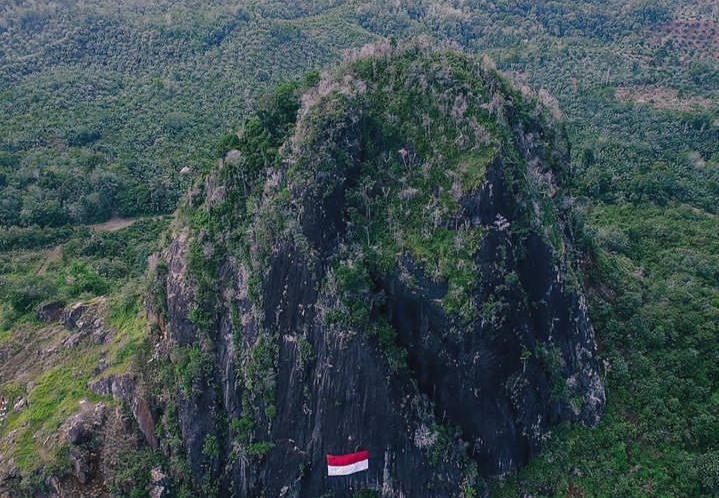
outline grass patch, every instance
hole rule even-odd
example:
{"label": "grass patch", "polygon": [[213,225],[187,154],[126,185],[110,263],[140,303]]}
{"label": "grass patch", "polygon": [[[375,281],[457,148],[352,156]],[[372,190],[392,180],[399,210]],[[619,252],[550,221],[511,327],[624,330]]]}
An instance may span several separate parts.
{"label": "grass patch", "polygon": [[457,165],[457,171],[461,173],[462,189],[465,192],[472,192],[481,186],[485,180],[486,170],[496,153],[495,147],[485,146],[478,151],[474,151],[462,155],[458,160]]}
{"label": "grass patch", "polygon": [[147,338],[148,322],[140,307],[142,296],[135,286],[129,285],[121,294],[110,298],[107,322],[115,331],[114,337],[108,348],[108,355],[111,360],[111,372],[124,371],[140,349]]}
{"label": "grass patch", "polygon": [[27,406],[18,413],[8,417],[7,431],[17,430],[14,448],[12,454],[19,469],[24,473],[40,468],[54,460],[62,445],[53,436],[65,420],[76,411],[81,400],[96,401],[102,399],[85,387],[90,377],[90,363],[86,361],[72,366],[61,366],[46,372],[36,379],[33,388],[26,394]]}

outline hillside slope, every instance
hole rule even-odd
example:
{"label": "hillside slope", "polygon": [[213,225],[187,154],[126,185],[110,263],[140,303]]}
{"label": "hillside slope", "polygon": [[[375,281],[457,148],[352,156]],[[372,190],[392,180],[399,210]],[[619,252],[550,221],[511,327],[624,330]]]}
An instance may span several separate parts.
{"label": "hillside slope", "polygon": [[[188,185],[216,162],[217,135],[237,128],[269,84],[335,62],[346,47],[357,47],[380,36],[402,40],[422,32],[490,55],[502,72],[562,112],[571,145],[571,190],[574,199],[571,220],[587,281],[587,300],[606,373],[607,408],[599,424],[590,430],[577,424],[561,424],[546,441],[543,451],[517,473],[492,485],[492,496],[710,496],[719,494],[719,371],[715,368],[719,346],[719,144],[719,68],[716,57],[717,6],[710,0],[501,2],[413,0],[405,3],[338,0],[292,3],[258,0],[239,7],[232,1],[161,0],[79,3],[39,1],[0,4],[0,105],[4,119],[0,140],[0,397],[0,496],[19,481],[23,484],[12,496],[39,496],[56,488],[56,473],[64,483],[83,475],[84,456],[99,457],[107,491],[117,496],[148,495],[151,481],[164,482],[158,466],[165,459],[151,449],[92,456],[104,436],[117,436],[108,426],[78,448],[69,448],[63,421],[74,412],[87,413],[85,400],[107,404],[119,430],[131,428],[133,402],[123,407],[124,370],[132,365],[158,365],[139,308],[148,256],[160,244],[166,224],[141,224],[111,235],[96,234],[87,226],[112,216],[172,211]],[[71,348],[55,348],[71,333],[59,323],[37,318],[51,306],[93,305],[106,297],[113,344],[96,344],[90,336]],[[177,437],[163,443],[174,476],[181,475],[185,455]],[[175,358],[184,387],[200,364],[198,350]],[[255,141],[276,148],[283,139],[258,135]],[[176,382],[175,365],[162,371],[165,384]],[[211,438],[205,450],[215,452]]]}
{"label": "hillside slope", "polygon": [[[549,127],[537,106],[475,60],[452,50],[432,51],[419,45],[399,51],[386,44],[374,46],[303,93],[294,85],[280,89],[257,116],[246,123],[235,148],[192,196],[185,211],[187,223],[165,254],[164,284],[157,300],[159,370],[174,376],[176,388],[163,389],[157,401],[161,434],[175,434],[183,443],[166,451],[185,461],[192,480],[183,484],[208,495],[263,496],[351,496],[362,489],[384,496],[471,496],[486,491],[480,477],[502,476],[535,455],[553,425],[565,420],[596,424],[604,403],[593,334],[579,281],[572,267],[572,243],[564,212],[569,202],[558,186],[568,175],[567,143]],[[327,479],[323,456],[361,448],[370,450],[370,470],[358,477]]]}

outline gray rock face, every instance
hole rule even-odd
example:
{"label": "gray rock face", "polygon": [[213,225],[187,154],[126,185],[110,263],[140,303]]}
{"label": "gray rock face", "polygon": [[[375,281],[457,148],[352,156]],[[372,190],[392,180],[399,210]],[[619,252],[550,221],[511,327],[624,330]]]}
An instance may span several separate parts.
{"label": "gray rock face", "polygon": [[59,301],[52,301],[50,302],[44,303],[39,306],[37,312],[37,316],[40,321],[48,323],[49,322],[58,321],[62,314],[65,306],[63,302]]}
{"label": "gray rock face", "polygon": [[151,470],[150,481],[151,485],[150,498],[166,498],[170,496],[169,488],[170,482],[169,477],[158,467],[156,467]]}
{"label": "gray rock face", "polygon": [[[217,319],[213,375],[194,396],[178,395],[178,412],[191,470],[198,482],[209,469],[239,496],[256,496],[261,488],[270,496],[319,496],[329,488],[338,496],[351,496],[351,489],[384,489],[383,496],[450,496],[469,471],[462,457],[468,454],[482,476],[500,476],[524,463],[539,450],[551,426],[563,420],[576,420],[591,424],[597,421],[604,402],[604,392],[598,373],[593,333],[581,293],[569,286],[553,248],[536,235],[519,240],[492,226],[477,256],[483,283],[475,290],[479,300],[503,283],[508,273],[516,273],[519,279],[493,298],[507,304],[489,321],[477,321],[461,331],[434,301],[444,290],[414,268],[409,270],[420,283],[409,289],[397,273],[376,279],[376,292],[387,296],[382,312],[397,331],[398,342],[407,350],[408,370],[392,375],[375,339],[350,331],[337,330],[324,324],[322,309],[333,296],[320,295],[316,289],[326,276],[324,267],[304,258],[295,247],[282,247],[273,257],[264,282],[264,307],[259,317],[252,315],[250,302],[239,299],[234,304],[248,313],[244,315],[242,353],[250,355],[259,340],[258,327],[268,328],[279,341],[270,374],[277,387],[276,414],[272,419],[259,415],[255,437],[273,445],[264,455],[252,455],[233,441],[237,435],[221,426],[219,413],[234,421],[243,418],[241,399],[246,387],[237,381],[230,317],[222,315]],[[324,455],[347,452],[362,448],[370,449],[370,472],[340,480],[325,476]],[[179,331],[177,342],[187,344],[192,342],[186,311],[170,315],[169,331]],[[222,455],[211,459],[202,449],[209,435],[227,443]],[[237,283],[242,296],[246,271],[239,268],[225,277]],[[483,196],[467,201],[468,217]],[[169,275],[168,288],[180,288],[175,275]],[[487,220],[496,219],[488,207]],[[565,391],[560,398],[555,394],[558,387]],[[193,340],[202,343],[199,330]]]}
{"label": "gray rock face", "polygon": [[100,457],[96,449],[91,443],[102,438],[101,434],[106,418],[105,405],[101,403],[95,404],[84,402],[80,407],[78,413],[66,421],[62,430],[65,440],[70,444],[70,451],[69,455],[72,474],[80,484],[85,485],[94,479],[98,473]]}
{"label": "gray rock face", "polygon": [[92,301],[76,303],[65,308],[60,317],[60,321],[67,330],[72,334],[64,341],[64,345],[68,347],[75,347],[86,338],[90,338],[96,344],[103,344],[109,339],[111,332],[105,325],[105,318],[107,314],[107,301],[103,296]]}
{"label": "gray rock face", "polygon": [[158,443],[155,433],[155,423],[156,417],[151,408],[150,403],[147,397],[138,387],[138,380],[132,375],[126,374],[119,376],[110,376],[94,380],[88,383],[88,387],[95,393],[102,396],[111,396],[115,401],[120,401],[129,407],[135,420],[138,424],[140,430],[147,444],[153,449],[157,449]]}
{"label": "gray rock face", "polygon": [[[452,312],[441,304],[449,291],[449,283],[428,273],[408,250],[398,255],[394,267],[373,266],[355,291],[356,301],[343,300],[336,262],[359,265],[362,255],[351,215],[364,194],[357,186],[367,149],[383,147],[383,137],[355,138],[363,133],[361,121],[348,119],[350,128],[323,135],[309,149],[307,164],[321,162],[327,150],[347,159],[342,169],[313,171],[314,175],[289,181],[283,231],[269,232],[268,252],[245,259],[229,256],[219,261],[210,304],[189,268],[192,238],[188,231],[180,232],[165,254],[168,272],[163,283],[165,318],[159,351],[180,373],[195,372],[183,385],[170,387],[164,399],[175,409],[192,479],[196,484],[212,482],[223,496],[351,497],[360,490],[373,490],[383,497],[458,497],[463,486],[484,492],[479,477],[501,476],[522,465],[540,450],[552,427],[563,420],[596,424],[606,400],[598,369],[594,336],[582,292],[571,263],[571,234],[548,196],[556,194],[561,168],[554,170],[548,158],[566,164],[569,158],[562,141],[506,104],[500,113],[514,154],[510,160],[498,153],[488,165],[481,185],[462,194],[451,227],[476,227],[483,235],[471,257],[477,276],[464,292],[469,313]],[[266,229],[282,174],[269,171],[255,219],[248,225],[249,251],[261,252],[255,242]],[[369,471],[343,478],[327,477],[325,456],[361,450],[370,451]],[[360,308],[366,320],[336,319],[353,306]],[[385,190],[412,195],[399,178]],[[302,145],[294,144],[288,163],[300,162]],[[550,234],[540,221],[547,213],[557,220]],[[354,110],[366,101],[359,99],[346,106]],[[201,248],[207,259],[214,257],[210,247]],[[544,186],[532,191],[529,178]],[[376,323],[386,323],[389,330],[373,328]],[[232,197],[231,185],[222,194]]]}
{"label": "gray rock face", "polygon": [[515,198],[505,193],[500,177],[501,164],[497,163],[487,173],[488,181],[479,192],[464,202],[466,220],[485,225],[488,231],[475,257],[480,276],[473,292],[476,302],[494,304],[494,311],[460,329],[434,301],[446,291],[421,273],[410,260],[406,264],[419,283],[409,288],[397,274],[386,277],[378,284],[387,297],[386,312],[408,354],[408,360],[419,389],[444,410],[447,421],[460,429],[472,455],[485,475],[500,476],[522,464],[538,451],[550,427],[564,420],[573,420],[594,425],[598,420],[606,398],[598,371],[594,335],[581,292],[567,280],[566,266],[549,243],[537,234],[515,236],[503,226],[515,223]]}

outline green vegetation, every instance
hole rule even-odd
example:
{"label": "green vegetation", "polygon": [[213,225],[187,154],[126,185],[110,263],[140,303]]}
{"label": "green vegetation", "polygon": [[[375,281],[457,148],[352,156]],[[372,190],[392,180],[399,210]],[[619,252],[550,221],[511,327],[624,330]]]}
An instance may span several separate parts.
{"label": "green vegetation", "polygon": [[[82,364],[75,368],[69,367],[60,367],[47,371],[37,378],[37,386],[27,393],[27,399],[28,409],[21,411],[18,416],[9,417],[7,429],[12,430],[22,427],[14,454],[19,468],[24,471],[35,469],[38,463],[38,436],[51,437],[65,420],[77,410],[79,400],[85,397],[92,400],[97,398],[83,386],[89,378],[89,374],[81,373]],[[54,454],[50,453],[44,457],[52,461]],[[82,377],[78,383],[78,373]],[[55,451],[61,449],[56,446]]]}
{"label": "green vegetation", "polygon": [[15,321],[31,319],[40,303],[50,300],[68,302],[106,294],[113,288],[122,288],[131,279],[137,279],[143,275],[146,268],[148,256],[160,248],[160,240],[169,222],[165,219],[140,219],[121,231],[103,231],[86,227],[73,229],[68,234],[68,238],[60,244],[44,251],[22,252],[16,249],[0,252],[0,297],[3,303],[0,307],[0,314],[4,329],[8,329]]}
{"label": "green vegetation", "polygon": [[208,353],[204,352],[197,346],[190,346],[192,347],[181,348],[175,353],[177,357],[177,374],[180,386],[187,397],[202,392],[211,382],[211,377],[213,370],[212,358]]}
{"label": "green vegetation", "polygon": [[[18,469],[24,473],[30,473],[45,465],[52,465],[66,447],[65,442],[59,439],[57,430],[67,418],[77,412],[82,400],[94,402],[102,399],[87,387],[87,382],[96,376],[93,372],[98,363],[98,358],[103,358],[108,366],[103,375],[124,372],[137,350],[139,342],[144,341],[146,322],[138,313],[137,302],[134,302],[130,311],[126,309],[118,310],[112,303],[106,323],[115,330],[108,342],[102,346],[82,344],[80,349],[67,349],[52,337],[56,330],[33,332],[27,327],[22,327],[11,339],[18,340],[22,338],[21,333],[29,333],[34,336],[27,336],[27,345],[31,353],[25,356],[17,355],[12,362],[3,366],[3,374],[18,380],[0,384],[0,392],[13,403],[23,399],[24,406],[21,410],[11,412],[2,429],[16,434],[14,446],[9,448],[2,444],[0,449],[13,457]],[[27,384],[18,384],[21,379],[26,380]],[[120,313],[124,318],[118,320]]]}
{"label": "green vegetation", "polygon": [[[597,429],[568,427],[558,430],[542,455],[507,483],[495,486],[497,496],[513,496],[527,492],[542,496],[712,496],[719,492],[711,469],[717,434],[713,420],[718,382],[713,365],[719,338],[717,298],[717,246],[715,233],[719,233],[718,202],[717,84],[711,78],[692,80],[690,63],[662,57],[662,49],[678,55],[684,50],[676,45],[653,46],[638,39],[648,31],[641,28],[621,34],[616,44],[592,43],[575,36],[571,49],[554,45],[558,57],[543,57],[541,65],[531,56],[504,64],[517,73],[534,67],[533,84],[541,84],[559,98],[560,107],[565,112],[573,148],[573,185],[579,242],[585,245],[585,269],[589,277],[590,307],[607,370],[608,408]],[[610,61],[608,46],[620,47],[621,60]],[[708,15],[697,4],[690,16]],[[678,90],[678,95],[661,91],[663,84]],[[577,56],[585,59],[581,73],[576,64]],[[638,89],[625,94],[614,90],[627,87]],[[670,17],[679,18],[679,5]],[[703,57],[699,52],[680,56]],[[675,71],[670,82],[667,71]],[[599,77],[603,69],[609,77]]]}
{"label": "green vegetation", "polygon": [[255,99],[261,95],[268,84],[297,75],[339,57],[341,49],[373,40],[373,35],[341,22],[352,10],[345,7],[334,13],[332,3],[316,2],[301,15],[286,16],[286,5],[260,1],[243,7],[225,0],[201,4],[189,0],[177,3],[155,0],[135,9],[131,0],[118,10],[113,2],[103,1],[84,7],[67,2],[43,5],[8,5],[2,9],[3,57],[0,66],[0,108],[4,117],[0,140],[0,226],[47,227],[104,221],[113,215],[132,216],[171,212],[198,172],[207,170],[213,165],[214,151],[227,148],[216,136],[236,130]]}
{"label": "green vegetation", "polygon": [[662,495],[711,496],[718,492],[711,468],[717,437],[715,416],[717,399],[716,388],[717,376],[711,359],[716,354],[719,311],[716,301],[717,244],[718,216],[689,206],[671,203],[661,207],[649,204],[628,204],[599,206],[592,210],[592,225],[597,227],[599,259],[592,274],[596,281],[592,302],[593,316],[608,364],[609,408],[598,427],[591,431],[575,427],[561,429],[543,455],[501,491],[500,496],[515,496],[520,489],[550,489],[549,496],[580,490],[592,496],[646,496],[656,492]]}
{"label": "green vegetation", "polygon": [[[67,303],[109,293],[109,321],[116,332],[108,363],[119,369],[137,353],[145,337],[138,311],[146,256],[157,249],[166,221],[148,218],[118,232],[95,232],[81,226],[113,217],[169,213],[200,172],[208,172],[229,149],[240,149],[246,163],[226,166],[216,174],[238,176],[237,191],[225,192],[225,201],[197,213],[197,275],[207,274],[201,300],[212,296],[214,261],[205,269],[205,248],[216,251],[218,261],[231,251],[260,269],[268,252],[249,253],[282,228],[271,213],[255,213],[258,171],[277,162],[278,148],[294,122],[296,87],[285,86],[235,135],[266,87],[337,60],[342,50],[385,36],[399,39],[426,34],[486,53],[521,87],[534,90],[550,109],[561,112],[572,147],[572,169],[566,173],[574,196],[576,252],[587,274],[591,311],[607,368],[608,409],[598,428],[565,427],[557,431],[541,456],[515,477],[494,486],[496,496],[698,496],[719,494],[716,352],[719,348],[719,247],[719,126],[717,122],[719,78],[716,5],[708,0],[670,2],[637,0],[526,2],[460,2],[415,0],[401,4],[362,1],[282,2],[262,0],[240,7],[230,1],[128,2],[118,8],[106,1],[77,5],[67,2],[0,6],[0,109],[3,116],[0,139],[0,392],[14,399],[26,395],[31,404],[0,427],[2,438],[17,427],[16,458],[23,471],[52,459],[42,444],[83,397],[92,397],[84,386],[100,352],[91,347],[78,358],[72,350],[52,357],[53,367],[43,372],[18,351],[46,349],[52,344],[33,314],[39,304],[55,300]],[[431,204],[440,218],[457,207],[439,167],[399,197],[370,205],[358,196],[353,217],[369,230],[356,236],[367,267],[385,268],[393,263],[398,248],[409,252],[432,276],[454,282],[442,304],[448,312],[474,318],[460,296],[473,277],[471,265],[460,265],[480,234],[468,232],[457,242],[440,226],[420,237],[396,238],[397,227],[420,225],[424,207]],[[448,163],[467,165],[458,185],[469,192],[481,183],[483,168],[496,152],[492,143],[468,155],[417,136],[415,148],[389,157],[387,174],[402,175],[415,156],[439,148]],[[407,103],[388,99],[382,109],[395,119],[367,123],[366,130],[390,137],[408,117],[394,111]],[[271,400],[272,386],[259,382],[269,365],[258,352],[250,380]],[[370,298],[363,276],[341,275],[349,295]],[[244,230],[255,215],[264,216],[266,231],[247,242]],[[358,179],[368,191],[381,190],[382,170]],[[211,302],[193,318],[209,332]],[[379,343],[393,344],[388,331],[379,330]],[[431,122],[450,127],[451,120],[429,115]],[[499,302],[488,302],[482,313],[490,316]],[[226,226],[235,227],[227,240],[218,240]],[[432,196],[432,185],[443,186],[443,195]],[[492,135],[490,118],[481,125]],[[237,330],[237,342],[249,340]]]}
{"label": "green vegetation", "polygon": [[[88,382],[101,376],[124,373],[135,360],[147,339],[147,321],[140,308],[146,286],[141,281],[146,269],[148,256],[160,248],[168,220],[147,219],[137,221],[129,227],[113,232],[82,228],[73,229],[64,243],[43,251],[18,251],[0,252],[0,340],[0,393],[13,404],[23,400],[25,406],[17,411],[11,409],[5,422],[0,425],[0,434],[15,433],[14,441],[0,439],[0,451],[12,458],[22,475],[31,475],[41,468],[52,470],[67,447],[56,432],[67,418],[78,411],[81,400],[94,402],[102,399],[88,388]],[[76,302],[83,302],[91,319],[99,319],[104,333],[104,343],[96,343],[89,333],[80,337],[79,342],[68,341],[75,331],[67,331],[58,322],[42,323],[37,316],[38,305],[69,305]]]}

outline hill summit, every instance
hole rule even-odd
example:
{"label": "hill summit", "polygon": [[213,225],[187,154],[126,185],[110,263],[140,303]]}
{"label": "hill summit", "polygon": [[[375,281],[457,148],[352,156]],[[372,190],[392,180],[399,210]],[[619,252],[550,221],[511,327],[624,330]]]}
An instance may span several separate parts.
{"label": "hill summit", "polygon": [[[556,424],[565,420],[596,424],[605,401],[592,329],[576,268],[569,219],[571,202],[561,188],[570,176],[567,142],[534,99],[515,90],[487,64],[452,49],[431,49],[418,43],[411,46],[373,45],[353,55],[335,72],[277,88],[237,135],[227,137],[220,166],[192,191],[180,212],[174,240],[160,262],[152,302],[156,336],[155,359],[143,374],[152,409],[144,422],[149,441],[175,462],[175,484],[211,496],[369,496],[398,497],[477,496],[485,492],[482,478],[502,476],[531,459]],[[326,455],[361,451],[369,452],[369,469],[348,477],[327,476]]]}

